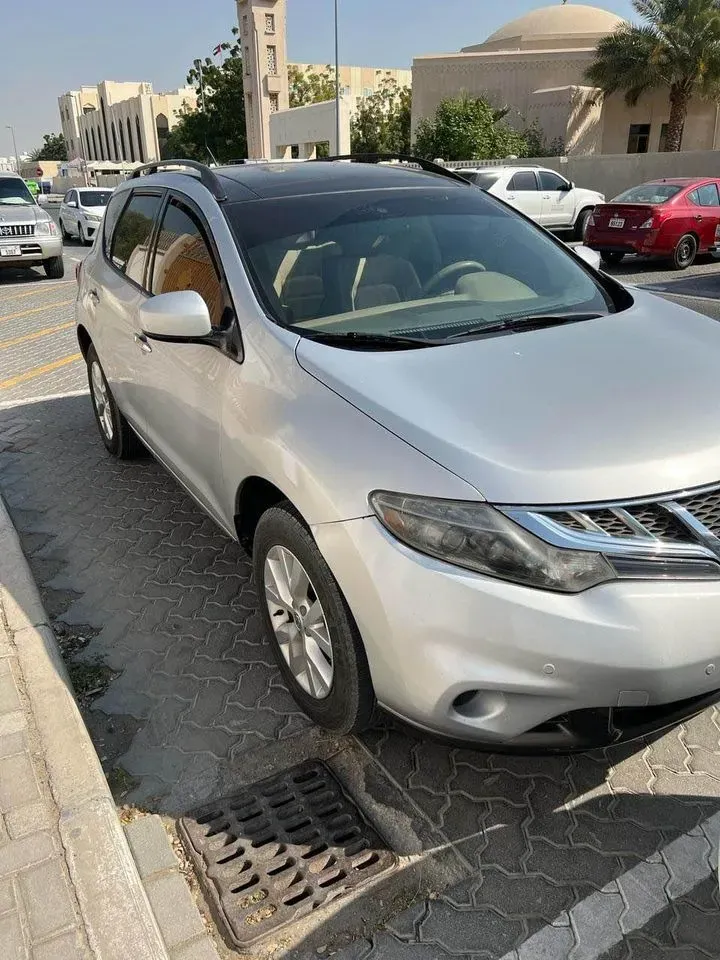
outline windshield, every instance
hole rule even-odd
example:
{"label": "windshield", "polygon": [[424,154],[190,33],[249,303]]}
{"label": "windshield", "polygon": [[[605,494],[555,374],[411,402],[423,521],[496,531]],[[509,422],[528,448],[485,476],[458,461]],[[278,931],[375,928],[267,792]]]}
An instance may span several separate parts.
{"label": "windshield", "polygon": [[476,186],[484,190],[488,190],[501,178],[499,173],[478,172],[466,173],[460,170],[458,172]]}
{"label": "windshield", "polygon": [[224,207],[268,311],[280,323],[308,335],[414,336],[437,342],[512,318],[537,315],[606,314],[616,309],[599,283],[554,240],[480,191],[431,187],[374,191],[351,191],[236,203]]}
{"label": "windshield", "polygon": [[79,194],[81,207],[92,207],[98,206],[106,207],[112,195],[112,191],[80,191]]}
{"label": "windshield", "polygon": [[613,202],[642,203],[661,204],[666,202],[681,191],[682,186],[676,184],[660,183],[647,183],[629,189],[614,198]]}
{"label": "windshield", "polygon": [[24,181],[20,179],[12,177],[8,177],[4,178],[0,177],[0,204],[5,205],[33,205],[35,202],[31,193]]}

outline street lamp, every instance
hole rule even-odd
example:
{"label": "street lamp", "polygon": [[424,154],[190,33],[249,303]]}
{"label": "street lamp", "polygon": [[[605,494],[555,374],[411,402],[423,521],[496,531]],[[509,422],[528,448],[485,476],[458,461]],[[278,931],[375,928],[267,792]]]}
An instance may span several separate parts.
{"label": "street lamp", "polygon": [[339,40],[338,17],[338,0],[334,0],[334,15],[335,37],[335,65],[336,73],[335,90],[336,112],[336,155],[340,155],[340,140],[341,130],[340,107],[340,87],[339,64]]}
{"label": "street lamp", "polygon": [[20,172],[19,157],[17,147],[15,134],[15,130],[14,126],[7,124],[6,128],[10,130],[12,135],[12,139],[15,157],[16,163],[16,172],[19,176]]}

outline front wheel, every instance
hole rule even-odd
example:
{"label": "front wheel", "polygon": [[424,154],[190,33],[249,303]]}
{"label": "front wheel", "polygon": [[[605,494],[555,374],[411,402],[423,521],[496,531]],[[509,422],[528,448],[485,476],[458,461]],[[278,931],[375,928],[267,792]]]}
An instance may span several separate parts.
{"label": "front wheel", "polygon": [[624,258],[624,253],[615,251],[608,251],[604,250],[599,252],[602,262],[609,266],[620,264]]}
{"label": "front wheel", "polygon": [[575,233],[575,239],[579,242],[584,240],[588,221],[592,213],[592,208],[586,208],[580,212],[577,218],[574,229]]}
{"label": "front wheel", "polygon": [[70,235],[65,227],[64,221],[60,218],[59,224],[63,241],[66,242],[70,240]]}
{"label": "front wheel", "polygon": [[691,266],[697,257],[698,247],[697,240],[693,234],[686,234],[681,237],[676,246],[673,252],[671,260],[673,268],[677,270],[684,270]]}
{"label": "front wheel", "polygon": [[96,422],[104,444],[108,452],[119,459],[131,459],[141,451],[141,443],[118,407],[111,392],[94,347],[90,346],[86,359],[89,385]]}
{"label": "front wheel", "polygon": [[301,709],[317,724],[337,735],[360,732],[370,724],[375,705],[375,698],[363,644],[349,608],[334,577],[311,535],[288,502],[267,510],[260,519],[254,538],[253,557],[255,581],[258,587],[262,621],[284,680]]}
{"label": "front wheel", "polygon": [[44,260],[43,264],[46,275],[49,279],[62,279],[64,276],[64,264],[62,256],[57,256]]}

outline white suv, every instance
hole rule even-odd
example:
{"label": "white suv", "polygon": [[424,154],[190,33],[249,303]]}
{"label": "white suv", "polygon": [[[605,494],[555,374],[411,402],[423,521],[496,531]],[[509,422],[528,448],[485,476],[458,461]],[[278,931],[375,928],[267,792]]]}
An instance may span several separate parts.
{"label": "white suv", "polygon": [[605,201],[605,196],[595,191],[578,187],[551,169],[528,166],[499,166],[456,170],[475,185],[500,198],[548,229],[553,230],[574,230],[576,239],[582,240],[589,215],[595,206]]}

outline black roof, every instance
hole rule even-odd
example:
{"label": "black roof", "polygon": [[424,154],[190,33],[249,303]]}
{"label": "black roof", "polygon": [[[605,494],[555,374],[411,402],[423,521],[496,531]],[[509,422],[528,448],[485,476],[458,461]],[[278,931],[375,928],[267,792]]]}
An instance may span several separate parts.
{"label": "black roof", "polygon": [[463,185],[443,176],[399,164],[391,165],[355,162],[328,161],[284,162],[238,164],[214,168],[213,173],[219,178],[230,202],[262,198],[267,199],[312,194],[358,190],[441,186],[445,189],[466,189]]}

